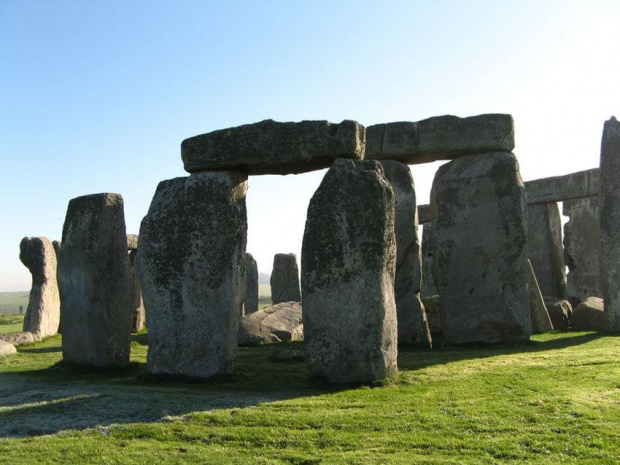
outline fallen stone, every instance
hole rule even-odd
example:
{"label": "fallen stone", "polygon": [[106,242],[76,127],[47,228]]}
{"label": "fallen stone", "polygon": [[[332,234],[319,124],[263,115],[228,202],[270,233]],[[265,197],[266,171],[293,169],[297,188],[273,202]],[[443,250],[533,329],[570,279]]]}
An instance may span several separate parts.
{"label": "fallen stone", "polygon": [[546,308],[543,297],[541,293],[535,273],[530,260],[528,260],[528,291],[530,306],[530,312],[532,324],[532,333],[539,334],[552,331],[554,328],[551,320]]}
{"label": "fallen stone", "polygon": [[440,299],[439,295],[431,295],[433,296],[426,297],[422,299],[425,309],[429,327],[431,334],[442,334],[441,311]]}
{"label": "fallen stone", "polygon": [[0,334],[0,341],[4,341],[9,343],[15,346],[28,345],[42,340],[40,335],[29,332],[18,332],[16,333]]}
{"label": "fallen stone", "polygon": [[258,309],[259,291],[257,263],[251,253],[246,253],[245,260],[245,287],[246,285],[245,293],[244,310],[243,314],[249,314],[257,311]]}
{"label": "fallen stone", "polygon": [[373,161],[355,162],[339,158],[327,172],[309,204],[302,249],[302,284],[304,335],[305,349],[309,373],[334,383],[370,383],[397,373],[397,319],[394,295],[394,282],[396,259],[394,194],[380,164]]}
{"label": "fallen stone", "polygon": [[271,120],[265,120],[260,122],[212,132],[185,139],[180,146],[185,170],[191,173],[210,170],[240,170],[252,175],[269,174],[294,174],[317,170],[329,167],[337,157],[356,159],[363,159],[365,147],[365,128],[356,122],[346,120],[338,124],[325,121],[279,122]]}
{"label": "fallen stone", "polygon": [[143,301],[139,277],[137,267],[137,249],[129,249],[129,265],[130,295],[131,307],[133,310],[133,315],[132,332],[139,332],[144,328],[146,321],[146,314]]}
{"label": "fallen stone", "polygon": [[302,362],[306,360],[305,353],[303,350],[286,349],[275,346],[269,359],[273,362]]}
{"label": "fallen stone", "polygon": [[433,255],[434,253],[432,247],[433,242],[432,235],[432,223],[428,222],[423,226],[422,243],[422,273],[421,296],[423,298],[429,297],[437,294],[432,273],[433,263]]}
{"label": "fallen stone", "polygon": [[599,190],[599,168],[571,173],[567,175],[538,179],[525,182],[526,196],[528,204],[557,202],[597,195]]}
{"label": "fallen stone", "polygon": [[267,343],[300,340],[303,339],[302,307],[300,303],[291,301],[277,304],[249,314],[241,318],[239,326],[238,339],[238,344],[242,346],[258,345],[262,343]]}
{"label": "fallen stone", "polygon": [[607,328],[607,319],[605,313],[603,299],[596,297],[589,297],[573,309],[571,323],[572,330],[577,331],[605,331]]}
{"label": "fallen stone", "polygon": [[131,251],[132,250],[137,250],[138,246],[139,235],[133,234],[127,234],[127,249]]}
{"label": "fallen stone", "polygon": [[564,330],[569,327],[572,314],[572,304],[567,300],[563,300],[548,296],[544,296],[544,301],[554,329],[559,330]]}
{"label": "fallen stone", "polygon": [[276,254],[274,257],[273,268],[270,280],[271,294],[272,304],[277,304],[283,302],[295,301],[297,302],[301,301],[301,294],[299,278],[299,272],[297,262],[296,254]]}
{"label": "fallen stone", "polygon": [[3,340],[0,340],[0,357],[5,356],[12,355],[17,353],[17,351],[14,345],[10,343]]}

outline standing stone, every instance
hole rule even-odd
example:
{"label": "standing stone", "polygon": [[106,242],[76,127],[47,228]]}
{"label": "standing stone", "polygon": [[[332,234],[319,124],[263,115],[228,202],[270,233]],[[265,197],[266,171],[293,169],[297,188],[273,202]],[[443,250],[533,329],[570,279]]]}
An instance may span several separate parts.
{"label": "standing stone", "polygon": [[568,300],[562,300],[551,297],[544,297],[545,305],[555,330],[563,330],[569,327],[572,314],[572,306]]}
{"label": "standing stone", "polygon": [[600,258],[600,236],[598,199],[596,195],[579,199],[567,200],[563,202],[563,214],[569,217],[569,221],[564,226],[564,250],[565,262],[568,268],[567,281],[567,297],[574,307],[590,296],[602,297]]}
{"label": "standing stone", "polygon": [[299,279],[299,272],[297,262],[296,254],[276,254],[274,257],[273,268],[270,280],[272,303],[273,305],[284,302],[294,301],[301,302],[301,295]]}
{"label": "standing stone", "polygon": [[24,320],[23,331],[37,334],[43,337],[57,334],[60,320],[60,299],[57,281],[57,259],[55,250],[51,241],[44,237],[24,237],[20,244],[20,259],[32,274],[32,283],[27,310]]}
{"label": "standing stone", "polygon": [[433,251],[432,246],[433,242],[432,237],[432,223],[428,222],[423,225],[422,244],[422,256],[423,264],[422,273],[421,296],[423,298],[429,297],[437,295],[437,291],[432,274],[433,265]]}
{"label": "standing stone", "polygon": [[542,294],[546,296],[552,296],[558,298],[565,298],[566,292],[566,281],[564,259],[564,252],[562,244],[562,226],[559,209],[557,203],[547,203],[527,205],[528,229],[528,255],[530,260]]}
{"label": "standing stone", "polygon": [[600,232],[601,236],[600,249],[601,276],[604,306],[609,329],[613,331],[620,331],[620,181],[620,123],[613,116],[604,126],[601,149],[600,166],[600,189],[599,193],[600,211]]}
{"label": "standing stone", "polygon": [[397,317],[394,296],[394,281],[396,262],[394,195],[379,163],[372,161],[355,162],[339,158],[328,171],[309,204],[302,249],[302,274],[304,334],[307,362],[310,373],[335,383],[365,383],[375,381],[397,373]]}
{"label": "standing stone", "polygon": [[62,233],[62,245],[58,267],[58,283],[61,297],[62,317],[62,346],[64,361],[98,366],[125,365],[129,362],[132,313],[129,298],[129,276],[123,200],[120,194],[103,193],[80,197],[70,200]]}
{"label": "standing stone", "polygon": [[516,158],[512,153],[497,152],[459,158],[440,167],[435,176],[431,197],[431,215],[433,219],[435,283],[439,292],[444,340],[449,344],[476,342],[526,341],[532,333],[527,284],[527,255],[525,193]]}
{"label": "standing stone", "polygon": [[416,197],[413,179],[409,167],[401,162],[390,160],[381,161],[386,178],[390,183],[393,189],[395,198],[395,232],[397,255],[395,282],[395,295],[398,324],[398,344],[415,344],[427,347],[432,347],[431,336],[424,307],[420,299],[420,292],[422,275],[421,252],[420,245],[417,233],[418,229]]}
{"label": "standing stone", "polygon": [[247,231],[246,197],[247,177],[243,172],[199,172],[184,178],[177,178],[160,182],[147,214],[141,223],[138,267],[149,329],[148,367],[151,373],[174,374],[205,378],[232,371],[236,353],[238,324],[243,303],[245,288],[244,266]]}
{"label": "standing stone", "polygon": [[538,284],[537,278],[531,263],[528,259],[528,292],[530,304],[530,312],[532,324],[532,331],[534,334],[538,334],[551,331],[554,329]]}
{"label": "standing stone", "polygon": [[143,301],[137,267],[137,250],[135,249],[129,251],[129,266],[130,288],[130,295],[131,307],[133,310],[133,315],[132,332],[137,332],[143,330],[146,320],[146,314]]}
{"label": "standing stone", "polygon": [[257,263],[252,254],[246,252],[245,259],[245,281],[246,287],[245,291],[244,314],[248,314],[256,312],[258,309],[259,287],[258,282],[258,272]]}

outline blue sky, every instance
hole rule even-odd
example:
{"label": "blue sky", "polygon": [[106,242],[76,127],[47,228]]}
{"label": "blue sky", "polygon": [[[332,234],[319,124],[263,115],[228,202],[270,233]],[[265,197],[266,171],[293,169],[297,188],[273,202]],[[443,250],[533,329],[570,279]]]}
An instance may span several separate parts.
{"label": "blue sky", "polygon": [[[95,192],[118,192],[124,196],[128,231],[136,234],[159,180],[185,175],[180,156],[180,143],[185,137],[269,118],[284,121],[354,119],[366,125],[387,121],[416,120],[443,114],[463,116],[496,112],[513,114],[516,126],[516,150],[524,179],[557,175],[597,166],[603,122],[614,114],[620,117],[620,43],[617,39],[620,1],[523,0],[332,1],[77,1],[0,0],[0,221],[0,291],[29,289],[31,276],[19,260],[19,242],[23,236],[43,236],[59,240],[69,199]],[[257,257],[260,271],[269,272],[274,252],[300,252],[307,203],[324,173],[319,172],[305,175],[251,177],[248,195],[249,250]],[[420,201],[426,203],[436,164],[412,167]]]}

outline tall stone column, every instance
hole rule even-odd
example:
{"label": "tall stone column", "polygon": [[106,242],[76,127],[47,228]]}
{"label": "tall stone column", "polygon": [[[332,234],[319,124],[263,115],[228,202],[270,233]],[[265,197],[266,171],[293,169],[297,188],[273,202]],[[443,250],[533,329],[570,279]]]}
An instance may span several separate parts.
{"label": "tall stone column", "polygon": [[275,254],[270,281],[272,301],[273,305],[284,302],[295,301],[301,301],[301,294],[299,278],[299,271],[297,263],[297,258],[295,254],[283,254]]}
{"label": "tall stone column", "polygon": [[244,315],[258,311],[259,290],[258,279],[258,272],[257,263],[252,254],[246,252],[245,267],[246,278],[245,281],[246,285],[244,307]]}
{"label": "tall stone column", "polygon": [[434,283],[434,279],[432,273],[433,254],[434,254],[432,247],[433,242],[432,237],[432,222],[428,222],[423,225],[422,240],[422,274],[421,293],[421,297],[424,298],[437,295],[437,290]]}
{"label": "tall stone column", "polygon": [[131,308],[133,309],[132,332],[137,332],[143,330],[146,320],[146,315],[141,290],[140,282],[137,269],[137,249],[133,250],[129,250],[129,256],[128,254],[129,264],[130,288],[130,294]]}

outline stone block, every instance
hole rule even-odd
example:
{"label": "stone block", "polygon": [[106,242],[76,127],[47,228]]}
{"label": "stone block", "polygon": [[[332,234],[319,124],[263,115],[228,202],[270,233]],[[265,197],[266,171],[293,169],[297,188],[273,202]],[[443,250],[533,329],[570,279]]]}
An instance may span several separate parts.
{"label": "stone block", "polygon": [[258,310],[259,293],[258,274],[258,270],[257,263],[252,254],[246,252],[245,267],[245,287],[244,314],[247,315]]}

